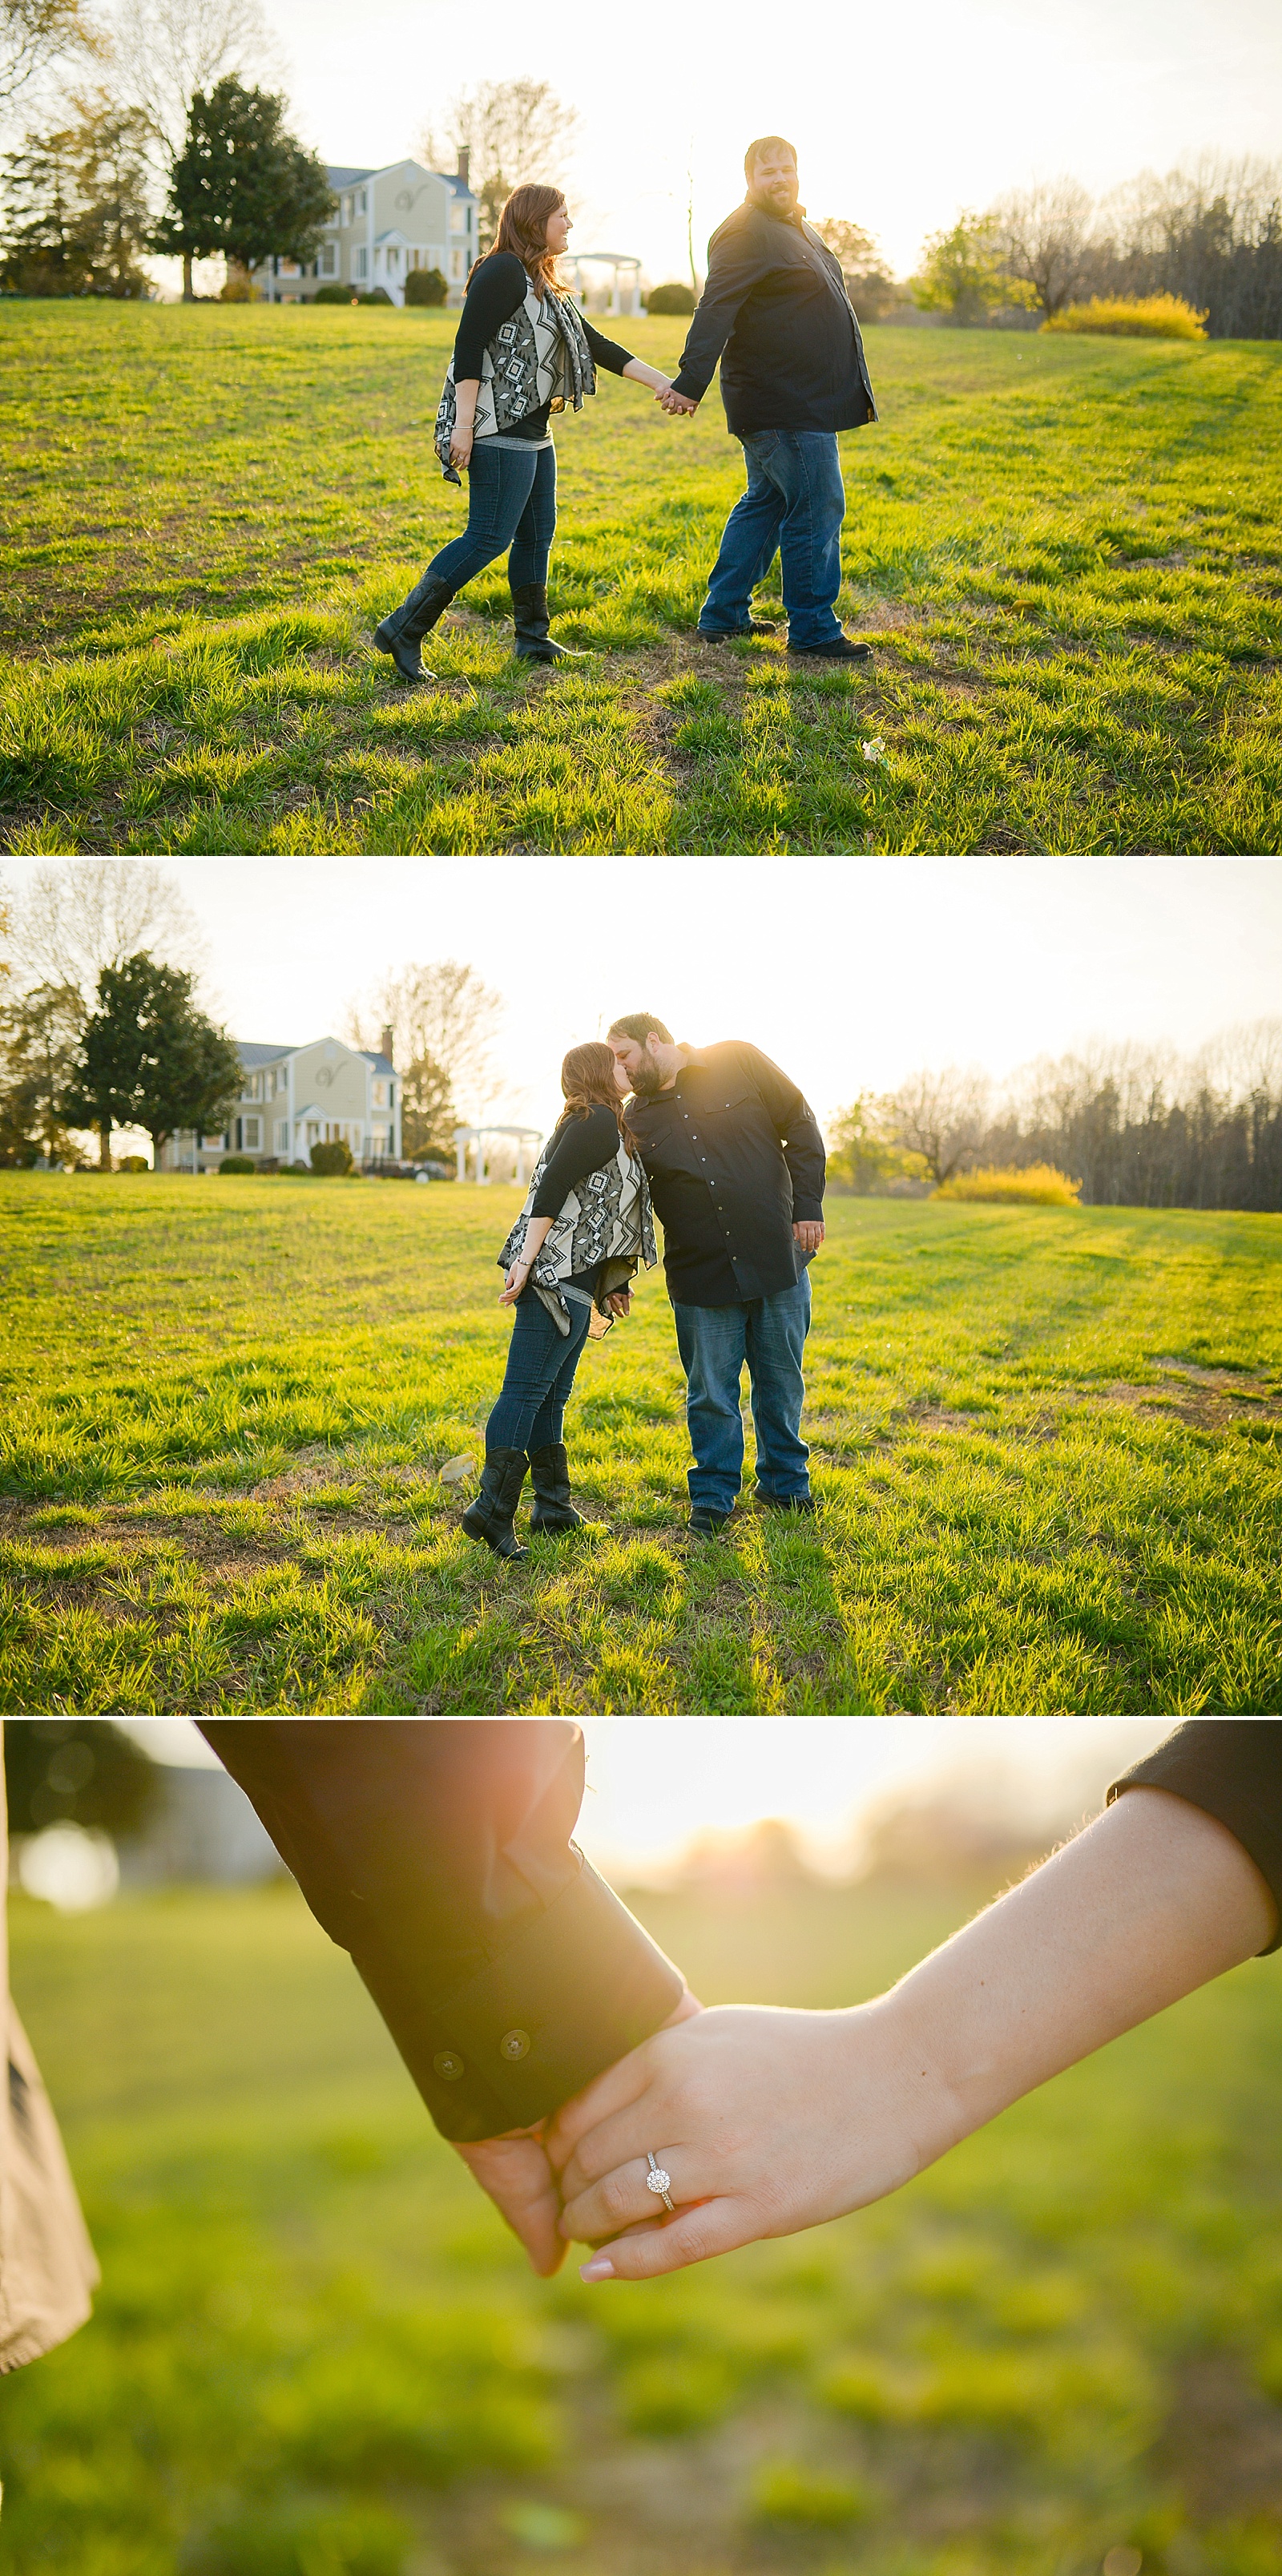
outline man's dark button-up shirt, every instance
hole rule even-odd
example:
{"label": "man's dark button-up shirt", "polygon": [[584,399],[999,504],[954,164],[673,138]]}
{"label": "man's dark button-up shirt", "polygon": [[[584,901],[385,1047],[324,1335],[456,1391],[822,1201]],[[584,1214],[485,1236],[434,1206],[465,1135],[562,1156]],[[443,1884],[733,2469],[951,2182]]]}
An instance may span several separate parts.
{"label": "man's dark button-up shirt", "polygon": [[792,1233],[793,1222],[822,1220],[826,1157],[816,1119],[798,1088],[768,1057],[746,1042],[730,1041],[695,1051],[670,1088],[653,1097],[634,1098],[627,1115],[651,1184],[654,1207],[664,1227],[667,1283],[673,1303],[719,1307],[771,1296],[795,1286],[806,1262]]}
{"label": "man's dark button-up shirt", "polygon": [[801,432],[833,432],[876,420],[877,414],[858,323],[848,299],[839,262],[797,211],[786,218],[749,200],[727,218],[710,240],[707,284],[691,324],[674,389],[694,400],[703,398],[720,357],[722,393],[729,431],[735,435],[772,428]]}

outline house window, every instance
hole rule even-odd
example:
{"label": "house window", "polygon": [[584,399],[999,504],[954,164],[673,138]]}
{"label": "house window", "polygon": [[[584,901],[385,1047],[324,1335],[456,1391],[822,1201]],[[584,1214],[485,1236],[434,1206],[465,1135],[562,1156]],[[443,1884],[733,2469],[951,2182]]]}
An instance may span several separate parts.
{"label": "house window", "polygon": [[376,1107],[383,1108],[387,1106],[387,1086],[385,1080],[375,1079],[372,1086],[372,1100]]}
{"label": "house window", "polygon": [[367,255],[367,249],[363,246],[355,250],[353,273],[355,278],[364,279],[368,276]]}
{"label": "house window", "polygon": [[344,225],[350,225],[353,214],[353,200],[350,194],[342,199],[342,221]]}
{"label": "house window", "polygon": [[450,221],[451,231],[462,232],[467,229],[467,209],[457,202],[451,205],[450,214]]}
{"label": "house window", "polygon": [[337,263],[336,246],[332,244],[323,245],[317,265],[317,274],[329,278],[335,277],[337,271]]}
{"label": "house window", "polygon": [[285,277],[296,278],[302,273],[299,264],[296,260],[288,258],[282,258],[280,262],[279,274]]}
{"label": "house window", "polygon": [[289,1129],[288,1119],[277,1121],[275,1131],[275,1147],[278,1155],[288,1154],[290,1140]]}
{"label": "house window", "polygon": [[454,249],[451,253],[451,275],[456,279],[460,279],[464,276],[465,256],[464,251],[460,249]]}
{"label": "house window", "polygon": [[255,1152],[261,1151],[261,1119],[255,1116],[243,1119],[243,1145],[245,1150]]}
{"label": "house window", "polygon": [[367,212],[367,191],[363,189],[358,192],[357,203],[357,213],[363,217]]}

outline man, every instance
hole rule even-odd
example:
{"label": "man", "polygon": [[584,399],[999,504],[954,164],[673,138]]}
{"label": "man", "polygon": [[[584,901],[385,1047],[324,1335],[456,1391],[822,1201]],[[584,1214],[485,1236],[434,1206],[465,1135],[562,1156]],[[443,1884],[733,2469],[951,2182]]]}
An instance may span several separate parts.
{"label": "man", "polygon": [[810,1319],[809,1263],[823,1241],[824,1145],[813,1113],[795,1084],[755,1046],[734,1041],[699,1049],[675,1043],[664,1023],[646,1012],[616,1019],[608,1039],[635,1095],[628,1114],[665,1232],[665,1268],[688,1390],[687,1418],[695,1462],[688,1475],[692,1532],[711,1538],[727,1524],[741,1489],[744,1446],[739,1379],[747,1361],[757,1442],[757,1497],[779,1512],[812,1513],[807,1449],[800,1437],[804,1346]]}
{"label": "man", "polygon": [[846,503],[835,433],[878,418],[859,329],[838,262],[803,216],[794,147],[777,135],[754,140],[745,156],[746,199],[710,240],[707,282],[671,390],[661,400],[666,411],[692,413],[706,391],[719,359],[728,430],[744,444],[748,487],[729,518],[699,620],[699,633],[709,640],[772,631],[751,618],[752,593],[780,551],[790,653],[827,660],[868,660],[869,646],[848,640],[833,610],[841,579],[839,536]]}

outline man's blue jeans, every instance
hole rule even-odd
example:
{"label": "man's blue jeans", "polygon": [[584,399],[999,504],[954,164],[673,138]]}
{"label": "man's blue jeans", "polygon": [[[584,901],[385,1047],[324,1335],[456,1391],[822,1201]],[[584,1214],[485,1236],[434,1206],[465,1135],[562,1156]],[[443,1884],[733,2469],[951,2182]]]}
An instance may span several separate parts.
{"label": "man's blue jeans", "polygon": [[835,434],[768,430],[742,434],[749,484],[727,521],[699,621],[700,633],[746,632],[750,627],[752,595],[779,551],[791,647],[810,650],[833,641],[842,631],[834,611],[841,575],[839,536],[846,502]]}
{"label": "man's blue jeans", "polygon": [[771,1297],[711,1308],[677,1303],[674,1309],[678,1346],[688,1383],[687,1420],[695,1462],[687,1476],[692,1507],[729,1514],[742,1484],[744,1436],[740,1402],[740,1376],[747,1360],[757,1447],[757,1485],[767,1500],[782,1501],[809,1494],[808,1453],[799,1431],[804,1394],[803,1357],[811,1310],[810,1275],[805,1271],[795,1286]]}

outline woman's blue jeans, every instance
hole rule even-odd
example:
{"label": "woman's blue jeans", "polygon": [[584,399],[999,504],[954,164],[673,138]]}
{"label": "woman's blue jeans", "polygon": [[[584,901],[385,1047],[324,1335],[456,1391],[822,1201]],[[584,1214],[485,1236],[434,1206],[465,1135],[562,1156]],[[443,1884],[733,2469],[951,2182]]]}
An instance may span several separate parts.
{"label": "woman's blue jeans", "polygon": [[571,1327],[568,1337],[561,1334],[534,1289],[527,1285],[516,1303],[503,1388],[486,1425],[486,1449],[505,1448],[533,1451],[561,1441],[564,1409],[591,1323],[591,1307],[577,1298],[567,1298]]}
{"label": "woman's blue jeans", "polygon": [[757,1486],[764,1496],[779,1503],[809,1494],[808,1450],[799,1433],[804,1394],[803,1355],[812,1310],[809,1271],[804,1271],[794,1287],[768,1297],[716,1308],[675,1304],[674,1313],[679,1352],[687,1377],[687,1421],[695,1463],[687,1473],[691,1505],[727,1515],[733,1509],[742,1481],[744,1432],[740,1401],[741,1371],[748,1364],[757,1450]]}
{"label": "woman's blue jeans", "polygon": [[466,531],[446,545],[432,560],[420,582],[389,621],[393,626],[412,611],[425,584],[446,581],[455,593],[497,557],[509,549],[508,573],[510,585],[546,584],[550,551],[556,526],[556,462],[554,445],[495,448],[489,439],[476,440],[469,470],[469,516]]}
{"label": "woman's blue jeans", "polygon": [[840,531],[846,505],[835,433],[771,430],[742,434],[748,478],[747,489],[729,516],[698,623],[704,635],[750,631],[752,595],[779,551],[789,646],[802,651],[830,643],[843,632],[833,609],[841,580]]}

